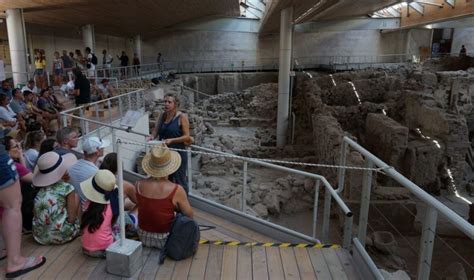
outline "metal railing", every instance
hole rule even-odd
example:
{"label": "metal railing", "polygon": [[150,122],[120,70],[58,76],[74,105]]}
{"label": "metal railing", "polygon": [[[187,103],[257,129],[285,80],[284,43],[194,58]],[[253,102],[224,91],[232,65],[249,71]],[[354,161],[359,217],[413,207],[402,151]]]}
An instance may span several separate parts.
{"label": "metal railing", "polygon": [[[375,167],[382,169],[386,176],[394,180],[407,189],[414,195],[427,207],[422,222],[421,240],[420,245],[417,275],[417,279],[429,279],[431,267],[431,264],[438,213],[442,215],[452,224],[469,238],[474,240],[474,225],[472,225],[452,210],[432,196],[387,164],[345,135],[342,142],[341,149],[340,165],[346,165],[346,157],[350,148],[360,153],[365,159],[365,163],[364,167],[369,168]],[[357,238],[361,246],[365,246],[367,230],[369,209],[372,184],[373,170],[365,170],[363,175],[361,199]],[[338,184],[337,193],[342,193],[344,186],[345,169],[340,169],[338,175]]]}
{"label": "metal railing", "polygon": [[[239,157],[242,162],[242,181],[241,202],[239,210],[197,195],[193,190],[192,152],[204,152],[219,156],[230,157],[235,159],[235,155],[226,153],[195,145],[191,145],[186,151],[188,159],[188,184],[190,192],[190,197],[198,203],[204,203],[209,207],[214,207],[232,215],[237,215],[247,220],[256,231],[259,226],[267,229],[267,233],[297,240],[303,240],[307,242],[317,242],[319,237],[325,243],[330,242],[330,227],[331,205],[333,200],[344,216],[342,246],[347,249],[354,247],[365,263],[371,274],[377,279],[380,273],[368,255],[363,246],[359,244],[360,248],[356,248],[360,238],[353,238],[352,234],[353,214],[340,195],[340,189],[334,189],[324,176],[315,174],[251,158]],[[247,183],[248,169],[249,165],[261,166],[314,179],[314,194],[311,235],[307,235],[254,216],[245,213],[246,205],[246,196],[250,189]],[[119,141],[116,135],[117,130],[138,136],[133,138],[135,142],[146,150],[152,145],[146,142],[148,134],[134,131],[129,128],[117,125],[117,121],[123,116],[126,108],[136,108],[145,106],[144,98],[139,102],[138,96],[144,94],[144,90],[137,90],[122,95],[84,105],[61,112],[63,124],[67,126],[67,118],[77,119],[81,124],[84,133],[82,138],[96,132],[100,136],[112,135],[113,149],[116,153],[120,145],[131,145],[125,141]],[[95,119],[86,118],[83,111],[88,107],[95,107],[97,113],[97,107],[104,104],[108,105],[109,119],[100,119],[97,114]],[[324,197],[321,236],[317,236],[319,201],[321,184],[325,191]],[[120,118],[112,118],[111,109],[112,102],[118,100],[119,104]],[[131,96],[137,96],[135,106],[132,107]],[[89,130],[89,123],[97,125],[96,130]],[[121,99],[128,99],[128,104],[124,105]],[[127,170],[127,172],[135,174],[134,170]]]}
{"label": "metal railing", "polygon": [[[233,60],[197,60],[167,61],[160,63],[141,64],[140,66],[123,66],[107,68],[97,67],[97,73],[108,74],[104,76],[116,77],[121,80],[147,76],[154,74],[157,76],[164,75],[163,73],[169,71],[176,73],[226,72],[263,71],[273,71],[279,69],[279,62],[278,58],[260,58],[251,60],[243,60],[239,59]],[[346,66],[356,64],[372,65],[396,63],[407,63],[419,61],[419,56],[410,54],[385,54],[381,55],[341,55],[319,56],[295,57],[294,59],[298,61],[298,69],[327,68],[333,69],[335,65]]]}
{"label": "metal railing", "polygon": [[[120,127],[110,126],[110,124],[119,121],[121,122],[127,110],[138,110],[145,107],[145,91],[142,89],[138,89],[127,93],[111,97],[111,98],[89,103],[60,112],[63,126],[64,127],[68,126],[68,121],[70,118],[72,123],[77,120],[82,131],[83,136],[92,133],[96,133],[99,138],[107,133],[103,132],[104,128],[103,126],[112,128],[110,131],[113,141],[115,141],[115,133],[114,128],[126,131],[130,131],[130,128],[122,129]],[[93,107],[95,120],[86,117],[86,111],[91,109]],[[91,131],[89,123],[95,124],[97,127]],[[107,112],[107,117],[100,117],[101,112]],[[113,105],[117,107],[118,113],[113,109]],[[116,116],[114,116],[114,111],[116,112]]]}

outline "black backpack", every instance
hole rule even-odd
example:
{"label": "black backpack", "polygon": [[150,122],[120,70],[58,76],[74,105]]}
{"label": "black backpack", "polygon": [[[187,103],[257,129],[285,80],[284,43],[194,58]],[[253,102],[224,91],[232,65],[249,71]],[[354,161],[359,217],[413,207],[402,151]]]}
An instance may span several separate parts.
{"label": "black backpack", "polygon": [[98,61],[98,59],[94,53],[92,53],[92,57],[91,62],[92,64],[97,65]]}
{"label": "black backpack", "polygon": [[195,221],[188,217],[178,212],[172,225],[169,235],[165,243],[164,247],[161,251],[160,256],[160,265],[164,262],[165,257],[167,256],[174,260],[181,260],[189,257],[195,254],[197,250],[199,244],[200,236],[200,232],[199,225]]}

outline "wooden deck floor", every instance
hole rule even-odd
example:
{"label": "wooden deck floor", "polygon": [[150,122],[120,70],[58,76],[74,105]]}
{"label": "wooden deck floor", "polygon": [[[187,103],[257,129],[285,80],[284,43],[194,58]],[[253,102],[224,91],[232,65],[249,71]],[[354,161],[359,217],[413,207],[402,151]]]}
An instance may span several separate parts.
{"label": "wooden deck floor", "polygon": [[[158,265],[159,250],[143,247],[143,257],[144,265],[133,277],[125,279],[249,279],[360,279],[349,254],[342,249],[319,249],[264,247],[224,246],[206,244],[200,246],[195,256],[178,262],[167,259],[163,265]],[[23,240],[23,254],[28,255],[43,255],[47,258],[47,262],[43,267],[25,275],[22,279],[123,279],[106,273],[106,260],[90,258],[82,254],[79,238],[68,244],[57,246],[43,246],[36,243],[30,235],[26,235]],[[217,226],[215,230],[202,231],[202,239],[213,240],[230,240],[264,242],[276,241],[258,233],[231,223],[208,213],[196,209],[196,218],[200,224]],[[0,261],[0,279],[4,279],[4,267],[5,261]]]}

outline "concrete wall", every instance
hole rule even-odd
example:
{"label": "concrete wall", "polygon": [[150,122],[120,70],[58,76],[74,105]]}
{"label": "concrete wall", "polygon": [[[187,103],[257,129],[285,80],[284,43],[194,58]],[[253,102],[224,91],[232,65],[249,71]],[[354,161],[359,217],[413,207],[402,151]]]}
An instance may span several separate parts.
{"label": "concrete wall", "polygon": [[[143,58],[142,63],[154,63],[158,52],[162,53],[165,61],[189,61],[204,60],[255,61],[264,62],[275,61],[279,54],[279,34],[259,34],[252,32],[209,31],[197,30],[181,30],[167,32],[159,37],[151,39],[144,38],[142,46]],[[330,31],[310,33],[294,33],[294,57],[334,56],[360,56],[403,53],[407,51],[416,55],[420,46],[430,46],[430,30],[406,30],[387,33],[381,33],[377,30],[353,30],[349,31]],[[82,39],[77,29],[69,32],[59,31],[45,27],[27,26],[28,47],[32,49],[39,48],[45,49],[48,63],[52,61],[54,51],[64,49],[71,51],[78,48],[84,50]],[[133,55],[133,40],[129,38],[111,36],[96,34],[96,53],[101,64],[101,49],[107,49],[114,57],[114,65],[119,65],[116,56],[124,49],[131,59]],[[0,37],[6,38],[6,32],[0,29]],[[460,37],[469,37],[457,32]]]}
{"label": "concrete wall", "polygon": [[460,50],[462,45],[465,45],[466,48],[468,53],[472,56],[474,55],[474,27],[470,28],[458,28],[454,29],[453,40],[451,49],[453,53],[458,53]]}
{"label": "concrete wall", "polygon": [[[241,32],[195,31],[176,31],[164,35],[158,38],[145,40],[143,48],[145,62],[155,62],[157,52],[162,52],[165,61],[228,60],[267,61],[272,58],[277,58],[279,53],[279,34],[265,34],[259,35],[255,33]],[[431,30],[409,30],[399,31],[383,34],[376,30],[353,30],[351,31],[338,31],[311,33],[295,33],[294,40],[294,57],[332,56],[359,56],[403,53],[408,50],[411,54],[418,54],[419,47],[430,47]]]}
{"label": "concrete wall", "polygon": [[390,32],[381,34],[380,45],[383,54],[396,54],[405,53],[409,54],[418,55],[419,53],[420,47],[430,47],[431,43],[431,30],[427,29],[412,29],[408,30],[403,30]]}

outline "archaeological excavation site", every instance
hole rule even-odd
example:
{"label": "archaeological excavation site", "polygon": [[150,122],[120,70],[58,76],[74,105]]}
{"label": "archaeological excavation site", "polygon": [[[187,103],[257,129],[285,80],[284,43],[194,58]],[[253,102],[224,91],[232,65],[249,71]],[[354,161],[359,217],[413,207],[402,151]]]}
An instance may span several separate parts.
{"label": "archaeological excavation site", "polygon": [[[191,132],[195,145],[203,148],[192,154],[191,177],[193,194],[246,213],[309,235],[321,236],[327,234],[325,242],[342,243],[344,238],[345,214],[333,203],[326,204],[324,188],[315,188],[317,179],[284,170],[270,168],[251,162],[255,160],[272,163],[323,176],[331,186],[340,190],[342,199],[354,213],[353,233],[358,234],[359,213],[364,206],[368,213],[365,244],[369,253],[380,268],[393,273],[392,277],[415,277],[420,237],[423,231],[422,215],[427,209],[416,195],[398,181],[387,175],[387,170],[396,170],[416,185],[466,219],[474,220],[473,211],[469,206],[474,196],[474,161],[471,141],[474,134],[474,117],[472,111],[474,92],[474,75],[473,60],[466,61],[455,58],[445,58],[388,68],[370,68],[358,70],[296,72],[292,82],[288,144],[281,148],[276,146],[278,94],[277,72],[261,72],[182,74],[164,92],[176,94],[180,100],[182,110],[189,115]],[[433,262],[441,279],[466,279],[461,275],[472,275],[473,270],[462,262],[474,263],[474,247],[462,244],[474,244],[441,216],[437,224]],[[345,137],[359,144],[387,165],[382,167],[370,162],[366,156],[344,142]],[[152,127],[163,111],[159,100],[148,104]],[[323,222],[326,207],[331,208],[329,227]],[[315,195],[319,198],[319,205],[315,203]],[[318,218],[312,223],[315,211]],[[372,191],[367,192],[367,181]],[[364,197],[370,202],[364,205]]]}
{"label": "archaeological excavation site", "polygon": [[168,279],[211,280],[474,280],[474,0],[134,0],[0,0],[0,279]]}

